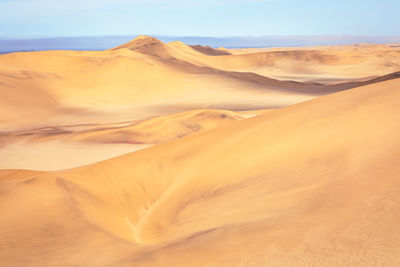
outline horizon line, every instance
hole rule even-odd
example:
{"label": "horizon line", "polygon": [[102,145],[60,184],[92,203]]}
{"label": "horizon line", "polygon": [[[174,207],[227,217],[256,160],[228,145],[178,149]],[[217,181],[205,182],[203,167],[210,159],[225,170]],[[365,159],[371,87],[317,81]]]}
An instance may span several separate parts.
{"label": "horizon line", "polygon": [[41,39],[67,38],[83,38],[87,37],[91,38],[100,37],[119,37],[138,36],[142,35],[156,37],[165,37],[190,38],[244,38],[251,38],[274,37],[351,37],[374,38],[380,38],[378,37],[386,38],[400,38],[400,34],[398,35],[362,35],[340,34],[285,34],[278,34],[256,35],[222,35],[218,36],[208,35],[175,35],[153,34],[148,34],[141,33],[137,34],[116,34],[94,35],[84,35],[52,36],[0,36],[0,40],[16,40]]}

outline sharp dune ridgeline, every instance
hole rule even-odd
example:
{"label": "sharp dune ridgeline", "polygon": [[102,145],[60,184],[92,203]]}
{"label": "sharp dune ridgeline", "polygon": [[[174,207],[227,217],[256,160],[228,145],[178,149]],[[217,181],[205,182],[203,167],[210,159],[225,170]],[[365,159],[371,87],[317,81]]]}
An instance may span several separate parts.
{"label": "sharp dune ridgeline", "polygon": [[48,51],[5,54],[0,56],[0,208],[3,215],[0,219],[0,260],[1,266],[400,266],[400,178],[400,48],[389,45],[360,45],[259,49],[229,49],[187,45],[180,42],[164,43],[150,36],[140,36],[128,43],[105,51]]}

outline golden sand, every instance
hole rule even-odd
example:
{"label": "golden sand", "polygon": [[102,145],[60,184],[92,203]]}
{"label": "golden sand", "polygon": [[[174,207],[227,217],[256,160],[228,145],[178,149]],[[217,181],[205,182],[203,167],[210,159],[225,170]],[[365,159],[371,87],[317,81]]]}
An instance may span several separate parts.
{"label": "golden sand", "polygon": [[[400,83],[398,71],[399,49],[388,46],[355,46],[237,51],[204,47],[191,47],[179,42],[165,44],[153,38],[142,36],[129,43],[111,50],[94,52],[52,51],[0,55],[1,133],[0,159],[10,166],[20,160],[19,168],[30,165],[31,169],[54,171],[0,170],[0,244],[0,262],[3,266],[400,266],[400,180],[398,176],[400,169]],[[57,161],[66,162],[65,166],[54,167]],[[279,80],[281,75],[289,77],[291,81]],[[12,155],[10,146],[18,146]]]}

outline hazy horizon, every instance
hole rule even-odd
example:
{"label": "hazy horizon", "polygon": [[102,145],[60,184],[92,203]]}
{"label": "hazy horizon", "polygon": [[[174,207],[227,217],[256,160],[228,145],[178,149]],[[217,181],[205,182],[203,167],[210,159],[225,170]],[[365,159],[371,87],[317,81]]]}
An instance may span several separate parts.
{"label": "hazy horizon", "polygon": [[[400,36],[375,36],[323,35],[276,35],[254,36],[236,36],[222,37],[192,36],[164,36],[160,35],[146,34],[157,38],[164,42],[181,41],[190,45],[204,45],[214,47],[238,48],[259,47],[275,47],[280,46],[285,47],[302,46],[325,45],[340,45],[362,43],[372,43],[376,44],[395,43],[400,43]],[[0,53],[24,51],[57,50],[105,50],[120,45],[129,41],[140,34],[132,34],[130,35],[98,36],[82,36],[35,38],[0,38]]]}
{"label": "hazy horizon", "polygon": [[72,0],[68,1],[32,0],[0,0],[0,24],[7,27],[0,27],[0,52],[32,50],[104,50],[127,42],[140,34],[154,36],[165,42],[174,41],[181,41],[191,45],[197,44],[215,47],[223,46],[229,48],[289,46],[334,45],[366,42],[371,43],[400,43],[400,22],[397,18],[397,10],[400,10],[400,1],[390,0],[375,1],[371,0],[359,1],[351,1],[339,0],[332,2],[313,0],[300,1],[292,0],[221,0],[217,1],[205,0],[201,1],[183,0],[86,0],[82,1]]}

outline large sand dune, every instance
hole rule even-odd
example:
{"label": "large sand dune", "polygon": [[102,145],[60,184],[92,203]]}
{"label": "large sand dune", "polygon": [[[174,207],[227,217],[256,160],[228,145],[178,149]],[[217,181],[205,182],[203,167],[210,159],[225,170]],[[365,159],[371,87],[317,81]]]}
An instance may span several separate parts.
{"label": "large sand dune", "polygon": [[104,266],[369,266],[395,266],[400,264],[399,251],[400,181],[398,177],[400,162],[400,135],[398,117],[400,110],[399,83],[397,79],[381,82],[337,93],[247,119],[236,121],[212,130],[197,133],[123,156],[84,167],[59,172],[1,171],[1,211],[8,216],[1,216],[0,260],[4,266],[38,265],[43,266],[99,265]]}

